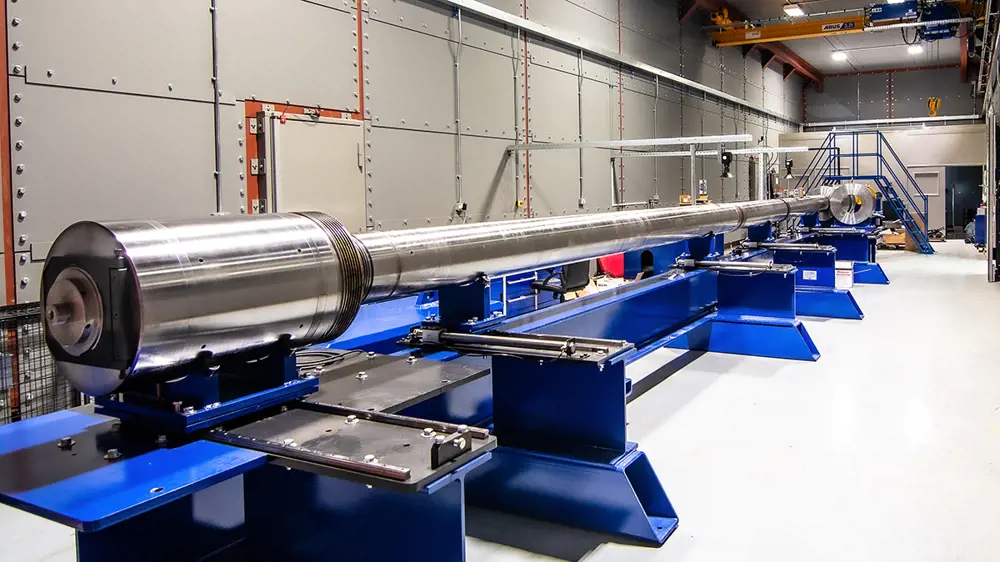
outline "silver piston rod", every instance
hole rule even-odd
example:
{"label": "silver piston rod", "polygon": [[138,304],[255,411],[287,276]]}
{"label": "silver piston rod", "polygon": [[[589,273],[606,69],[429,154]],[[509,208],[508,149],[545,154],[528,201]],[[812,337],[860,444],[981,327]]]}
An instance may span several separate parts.
{"label": "silver piston rod", "polygon": [[42,296],[47,342],[61,372],[78,390],[96,396],[126,389],[134,380],[159,381],[179,377],[179,367],[261,349],[282,342],[291,348],[331,340],[343,333],[354,319],[361,304],[395,298],[480,278],[545,268],[621,252],[645,249],[683,239],[732,231],[749,226],[830,209],[828,196],[810,197],[534,219],[352,235],[335,219],[320,213],[293,213],[167,221],[81,222],[68,227],[52,245],[43,273]]}

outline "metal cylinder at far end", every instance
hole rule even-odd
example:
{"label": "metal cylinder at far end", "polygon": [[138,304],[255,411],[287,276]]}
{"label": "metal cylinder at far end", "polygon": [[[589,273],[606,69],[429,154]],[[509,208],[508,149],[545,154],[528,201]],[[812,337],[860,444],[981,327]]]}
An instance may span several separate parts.
{"label": "metal cylinder at far end", "polygon": [[335,219],[320,213],[295,213],[164,221],[84,222],[71,225],[55,240],[43,271],[42,296],[47,341],[61,373],[80,391],[97,396],[123,389],[135,380],[160,380],[184,375],[180,367],[197,361],[259,350],[283,341],[294,347],[332,340],[347,329],[361,305],[473,280],[483,275],[500,275],[545,268],[615,253],[644,249],[688,238],[732,231],[751,225],[829,209],[826,195],[803,198],[643,210],[350,235]]}

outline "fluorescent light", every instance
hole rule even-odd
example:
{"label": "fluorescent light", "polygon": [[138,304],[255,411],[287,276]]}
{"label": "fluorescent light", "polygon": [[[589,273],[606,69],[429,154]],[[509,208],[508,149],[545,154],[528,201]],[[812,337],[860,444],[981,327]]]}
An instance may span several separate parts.
{"label": "fluorescent light", "polygon": [[846,52],[840,51],[834,51],[831,56],[833,60],[838,61],[846,61],[848,57]]}
{"label": "fluorescent light", "polygon": [[887,0],[887,3],[890,4],[898,4],[902,3],[907,0]]}
{"label": "fluorescent light", "polygon": [[916,55],[920,54],[924,52],[924,47],[920,44],[916,44],[914,45],[910,45],[907,50],[910,55]]}
{"label": "fluorescent light", "polygon": [[786,4],[784,7],[784,11],[788,17],[801,17],[805,15],[805,13],[801,7],[797,4]]}

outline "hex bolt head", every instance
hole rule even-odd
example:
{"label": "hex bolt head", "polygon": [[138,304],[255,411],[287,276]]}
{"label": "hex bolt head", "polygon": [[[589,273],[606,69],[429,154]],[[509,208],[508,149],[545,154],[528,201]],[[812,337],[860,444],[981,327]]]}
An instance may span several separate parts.
{"label": "hex bolt head", "polygon": [[15,65],[12,70],[14,75],[19,75],[23,72],[23,67],[20,65]]}
{"label": "hex bolt head", "polygon": [[14,102],[16,103],[20,102],[23,98],[22,94],[18,93],[15,93],[13,97]]}
{"label": "hex bolt head", "polygon": [[18,150],[19,150],[23,149],[24,145],[24,142],[19,140],[20,141],[16,141],[15,145],[15,149]]}
{"label": "hex bolt head", "polygon": [[51,78],[54,74],[54,72],[52,69],[48,69],[46,72],[47,77]]}
{"label": "hex bolt head", "polygon": [[440,435],[434,435],[434,441],[437,443],[442,443],[446,440],[446,436],[438,434]]}
{"label": "hex bolt head", "polygon": [[375,455],[373,454],[368,454],[364,456],[364,461],[368,463],[377,463],[377,459]]}
{"label": "hex bolt head", "polygon": [[21,42],[17,41],[15,41],[12,45],[12,49],[16,51],[20,49],[23,46]]}
{"label": "hex bolt head", "polygon": [[19,221],[24,221],[27,215],[28,214],[24,211],[20,211],[17,216]]}
{"label": "hex bolt head", "polygon": [[194,413],[194,408],[191,406],[187,406],[183,407],[181,412],[185,415],[189,415]]}
{"label": "hex bolt head", "polygon": [[29,285],[30,281],[31,280],[27,277],[22,277],[20,280],[20,286],[23,290],[25,288]]}
{"label": "hex bolt head", "polygon": [[424,428],[422,433],[422,437],[429,438],[434,436],[436,431],[432,428]]}
{"label": "hex bolt head", "polygon": [[21,174],[23,173],[25,169],[25,165],[21,164],[20,164],[16,166],[16,173]]}
{"label": "hex bolt head", "polygon": [[368,374],[364,371],[360,371],[356,376],[359,380],[363,380],[367,378]]}
{"label": "hex bolt head", "polygon": [[157,437],[156,444],[160,447],[164,447],[168,444],[168,440],[166,435],[160,435]]}
{"label": "hex bolt head", "polygon": [[464,424],[457,426],[457,432],[460,433],[467,433],[469,430],[468,426]]}
{"label": "hex bolt head", "polygon": [[16,193],[18,198],[22,198],[25,194],[27,190],[23,187],[19,187],[21,188],[18,188]]}
{"label": "hex bolt head", "polygon": [[378,356],[377,355],[375,352],[369,351],[366,355],[369,360],[373,360],[374,359]]}
{"label": "hex bolt head", "polygon": [[358,423],[359,420],[358,420],[357,416],[352,414],[352,415],[347,416],[346,420],[345,418],[345,423],[348,424],[352,425]]}
{"label": "hex bolt head", "polygon": [[112,77],[111,79],[111,83],[114,85],[115,85],[119,82],[118,81],[117,77]]}
{"label": "hex bolt head", "polygon": [[105,459],[111,461],[120,459],[122,456],[121,452],[117,448],[113,448],[108,450],[104,456]]}
{"label": "hex bolt head", "polygon": [[27,235],[22,235],[24,234],[20,235],[18,241],[19,241],[19,245],[23,245],[26,243],[27,239]]}
{"label": "hex bolt head", "polygon": [[61,449],[67,449],[72,448],[75,442],[72,437],[63,437],[58,440],[57,446]]}
{"label": "hex bolt head", "polygon": [[15,126],[16,126],[20,127],[23,123],[23,118],[19,117],[16,117],[14,121]]}
{"label": "hex bolt head", "polygon": [[25,265],[28,261],[28,259],[27,255],[22,254],[19,259],[21,265]]}
{"label": "hex bolt head", "polygon": [[16,17],[12,19],[11,24],[14,28],[15,27],[19,26],[21,22],[20,18],[16,18]]}

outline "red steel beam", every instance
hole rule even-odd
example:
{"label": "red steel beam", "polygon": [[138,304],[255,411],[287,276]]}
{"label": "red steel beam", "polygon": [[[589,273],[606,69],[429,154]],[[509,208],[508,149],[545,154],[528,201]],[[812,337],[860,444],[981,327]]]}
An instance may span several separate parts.
{"label": "red steel beam", "polygon": [[963,23],[960,28],[960,31],[958,35],[960,42],[960,77],[962,83],[967,83],[969,79],[968,67],[969,65],[969,48],[968,25],[967,23]]}
{"label": "red steel beam", "polygon": [[696,0],[688,0],[686,4],[679,5],[679,21],[681,25],[688,21],[697,11],[699,7],[699,2]]}

